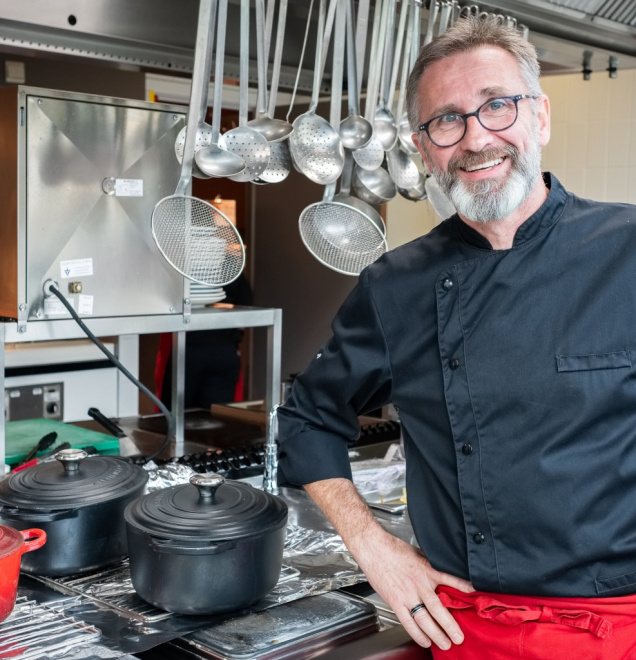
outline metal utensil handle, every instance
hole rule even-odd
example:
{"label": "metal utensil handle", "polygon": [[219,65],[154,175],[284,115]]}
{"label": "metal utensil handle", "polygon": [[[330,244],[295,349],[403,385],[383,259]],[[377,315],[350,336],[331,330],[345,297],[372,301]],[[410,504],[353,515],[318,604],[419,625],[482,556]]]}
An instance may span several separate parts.
{"label": "metal utensil handle", "polygon": [[[249,15],[250,9],[250,0],[241,0],[240,15],[240,51],[239,74],[239,126],[245,126],[248,119],[248,103],[249,67],[249,29],[250,19]],[[216,106],[214,110],[216,113]]]}
{"label": "metal utensil handle", "polygon": [[308,16],[303,41],[298,68],[289,106],[286,117],[287,122],[289,122],[291,113],[292,112],[298,87],[303,65],[305,52],[308,40],[309,31],[311,26],[311,18],[314,0],[311,0],[308,12]]}
{"label": "metal utensil handle", "polygon": [[353,157],[351,151],[347,149],[345,152],[345,161],[340,183],[340,194],[346,195],[350,194],[352,179],[354,163]]}
{"label": "metal utensil handle", "polygon": [[347,59],[348,109],[350,115],[359,115],[359,95],[358,74],[356,46],[353,25],[353,0],[345,0],[346,4],[346,25]]}
{"label": "metal utensil handle", "polygon": [[433,40],[434,27],[437,17],[439,10],[439,2],[436,0],[429,9],[428,21],[427,25],[427,29],[424,40],[424,45],[428,44]]}
{"label": "metal utensil handle", "polygon": [[383,72],[380,95],[380,101],[384,107],[388,106],[389,85],[393,59],[393,50],[395,15],[395,0],[387,0],[386,4],[388,16],[385,25],[385,40],[383,58]]}
{"label": "metal utensil handle", "polygon": [[[406,57],[407,44],[410,42],[404,39],[404,33],[410,5],[409,0],[401,0],[402,4],[400,14],[396,40],[393,52],[393,62],[389,86],[388,99],[388,106],[392,107],[397,85],[397,80],[400,69],[400,56]],[[404,53],[403,51],[404,44]]]}
{"label": "metal utensil handle", "polygon": [[271,38],[272,34],[276,0],[268,0],[265,12],[264,35],[264,59],[266,63],[268,63],[271,43]]}
{"label": "metal utensil handle", "polygon": [[[408,25],[402,62],[402,67],[399,92],[398,97],[396,116],[401,119],[403,113],[406,87],[406,83],[411,65],[412,53],[416,48],[416,43],[414,37],[414,20],[411,20]],[[412,19],[417,18],[416,6],[414,1],[412,1]]]}
{"label": "metal utensil handle", "polygon": [[420,51],[421,33],[421,24],[422,0],[414,0],[412,20],[413,29],[411,50],[410,67],[412,69],[416,61]]}
{"label": "metal utensil handle", "polygon": [[383,4],[382,0],[379,0],[375,6],[371,39],[371,46],[369,62],[369,68],[367,85],[364,117],[369,121],[372,121],[377,103],[377,94],[378,78],[380,74],[380,65],[381,55],[378,55],[378,51],[380,42],[380,32],[382,25]]}
{"label": "metal utensil handle", "polygon": [[212,134],[211,139],[212,145],[217,145],[220,132],[222,108],[223,78],[225,46],[227,15],[228,0],[219,0],[218,10],[217,33],[217,40],[214,81]]}
{"label": "metal utensil handle", "polygon": [[269,117],[274,117],[276,109],[276,101],[278,89],[282,59],[282,57],[288,0],[281,0],[279,8],[276,42],[273,64],[272,75],[270,87],[268,113]]}
{"label": "metal utensil handle", "polygon": [[321,81],[321,65],[323,57],[323,41],[326,13],[326,0],[320,0],[316,42],[316,48],[314,68],[314,74],[311,99],[310,103],[309,112],[315,111],[318,104],[319,92]]}
{"label": "metal utensil handle", "polygon": [[351,23],[356,25],[355,36],[355,45],[356,77],[358,82],[356,90],[358,100],[361,93],[361,87],[364,71],[364,66],[368,33],[368,20],[370,8],[370,0],[359,0],[357,16],[354,16],[353,5],[351,8]]}
{"label": "metal utensil handle", "polygon": [[266,81],[267,77],[267,61],[265,51],[264,20],[264,0],[255,0],[256,37],[257,47],[257,88],[258,86],[256,114],[261,115],[266,114],[267,104]]}
{"label": "metal utensil handle", "polygon": [[449,21],[452,8],[451,2],[445,1],[442,5],[440,13],[440,21],[438,31],[438,36],[442,35],[446,30],[448,26]]}
{"label": "metal utensil handle", "polygon": [[329,45],[331,41],[331,35],[335,21],[336,10],[338,7],[340,0],[330,0],[330,2],[326,18],[323,34],[323,48],[321,62],[321,68],[320,75],[321,81],[324,76],[324,72]]}
{"label": "metal utensil handle", "polygon": [[206,107],[207,105],[207,88],[209,84],[209,65],[206,70],[206,60],[207,54],[210,49],[210,33],[213,28],[214,14],[213,10],[216,6],[215,0],[200,0],[194,62],[189,101],[189,109],[186,122],[186,134],[182,159],[180,177],[174,194],[181,196],[185,195],[192,177],[192,171],[198,127],[202,120],[201,113],[203,90],[205,85],[206,91]]}
{"label": "metal utensil handle", "polygon": [[335,19],[334,45],[333,50],[332,83],[330,122],[333,128],[338,131],[342,113],[341,109],[342,103],[342,91],[344,67],[345,32],[346,28],[346,8],[345,3],[334,0],[337,4],[337,11]]}
{"label": "metal utensil handle", "polygon": [[277,477],[278,463],[277,430],[277,411],[279,406],[278,404],[273,407],[268,416],[267,425],[264,472],[263,479],[263,491],[275,494],[278,492],[278,481]]}

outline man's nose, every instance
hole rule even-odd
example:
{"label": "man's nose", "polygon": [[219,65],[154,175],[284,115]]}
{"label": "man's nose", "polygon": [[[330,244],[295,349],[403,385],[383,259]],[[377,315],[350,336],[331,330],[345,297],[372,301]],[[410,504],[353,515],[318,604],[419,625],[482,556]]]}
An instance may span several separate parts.
{"label": "man's nose", "polygon": [[461,145],[468,150],[476,152],[480,151],[486,146],[492,142],[493,137],[493,133],[484,127],[479,121],[476,115],[472,115],[466,119],[466,129],[464,137],[462,138]]}

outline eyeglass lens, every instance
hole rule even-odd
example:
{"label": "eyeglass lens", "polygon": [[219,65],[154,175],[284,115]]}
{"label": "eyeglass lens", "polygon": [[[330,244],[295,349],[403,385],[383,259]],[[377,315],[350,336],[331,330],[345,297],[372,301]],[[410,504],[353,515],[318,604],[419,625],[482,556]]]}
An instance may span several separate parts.
{"label": "eyeglass lens", "polygon": [[[508,98],[494,98],[484,104],[474,113],[483,127],[490,130],[499,131],[510,127],[517,119],[517,107],[516,100]],[[434,119],[428,126],[428,133],[431,140],[439,146],[451,146],[460,140],[464,134],[467,118],[457,113],[448,113]]]}

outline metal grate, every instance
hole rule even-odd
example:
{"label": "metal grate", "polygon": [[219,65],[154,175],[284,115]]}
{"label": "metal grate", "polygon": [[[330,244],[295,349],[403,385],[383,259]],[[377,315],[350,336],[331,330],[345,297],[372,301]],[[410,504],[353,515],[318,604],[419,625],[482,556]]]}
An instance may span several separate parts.
{"label": "metal grate", "polygon": [[133,620],[145,623],[157,622],[175,616],[170,613],[154,607],[139,597],[132,586],[128,560],[124,560],[108,569],[82,576],[73,576],[53,578],[32,575],[31,577],[40,581],[56,591],[67,594],[82,596],[114,610]]}
{"label": "metal grate", "polygon": [[0,626],[0,659],[11,658],[15,660],[32,660],[57,658],[80,646],[91,644],[100,639],[102,634],[99,629],[64,614],[62,604],[55,601],[43,604],[28,600],[24,596],[19,596],[11,614]]}

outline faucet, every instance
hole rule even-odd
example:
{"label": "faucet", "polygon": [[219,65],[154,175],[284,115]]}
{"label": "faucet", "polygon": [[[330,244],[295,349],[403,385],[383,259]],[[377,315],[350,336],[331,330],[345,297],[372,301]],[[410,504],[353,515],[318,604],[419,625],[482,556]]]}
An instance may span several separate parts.
{"label": "faucet", "polygon": [[265,451],[265,465],[263,479],[263,490],[273,494],[278,494],[278,482],[277,478],[278,462],[277,429],[277,410],[280,405],[276,404],[269,413],[267,431],[267,435]]}

